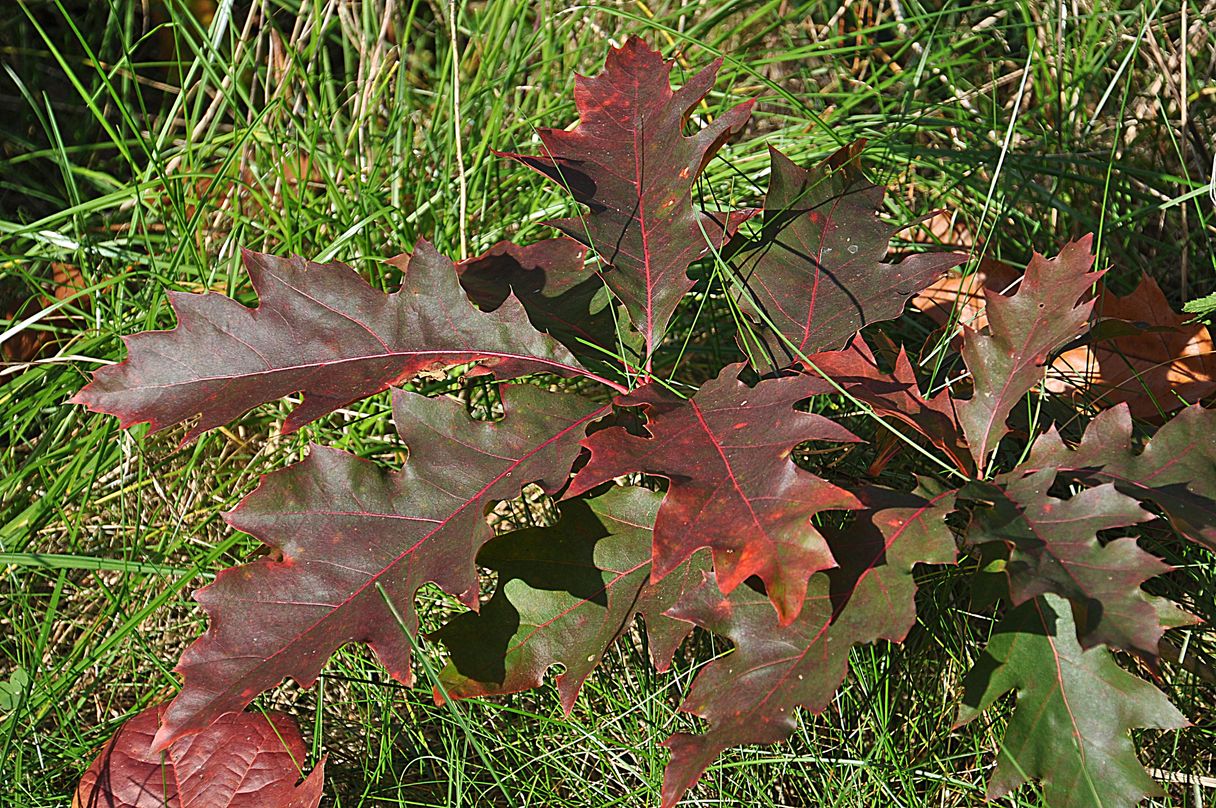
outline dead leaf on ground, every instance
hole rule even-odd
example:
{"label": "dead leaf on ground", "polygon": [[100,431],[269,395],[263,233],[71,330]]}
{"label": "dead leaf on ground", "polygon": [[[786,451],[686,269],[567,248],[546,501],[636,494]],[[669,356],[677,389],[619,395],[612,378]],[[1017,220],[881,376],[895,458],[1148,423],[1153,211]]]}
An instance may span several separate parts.
{"label": "dead leaf on ground", "polygon": [[[84,290],[87,285],[80,270],[73,265],[55,261],[51,266],[51,280],[54,286],[53,292],[42,294],[32,306],[30,298],[7,302],[0,311],[0,316],[9,322],[30,317],[38,310],[43,310]],[[0,359],[7,362],[29,362],[37,359],[54,340],[53,332],[31,327],[22,331],[0,344]],[[65,320],[68,316],[63,308],[39,321],[45,326],[56,320]],[[89,304],[88,295],[82,295],[74,301],[79,308],[87,308]]]}
{"label": "dead leaf on ground", "polygon": [[928,244],[951,250],[970,251],[975,245],[974,233],[959,215],[957,211],[940,210],[925,219],[903,230],[898,236],[908,241],[918,244]]}
{"label": "dead leaf on ground", "polygon": [[1095,312],[1097,316],[1130,323],[1137,332],[1064,351],[1052,364],[1046,388],[1052,392],[1092,400],[1104,407],[1125,401],[1135,417],[1149,418],[1207,397],[1216,391],[1216,356],[1213,352],[1213,339],[1207,328],[1200,323],[1188,323],[1188,317],[1173,310],[1159,286],[1151,277],[1144,276],[1136,289],[1126,297],[1119,297],[1104,287],[1100,287]]}
{"label": "dead leaf on ground", "polygon": [[978,331],[987,327],[986,307],[983,291],[987,289],[1000,293],[1008,293],[1009,288],[1022,274],[1020,270],[995,259],[983,258],[976,272],[966,275],[954,271],[930,285],[912,299],[913,307],[930,317],[941,327],[951,322],[967,326]]}
{"label": "dead leaf on ground", "polygon": [[320,760],[311,773],[297,785],[308,752],[295,721],[280,713],[228,713],[200,733],[178,740],[162,753],[151,748],[165,705],[151,706],[125,723],[102,750],[83,776],[73,798],[73,808],[92,806],[111,808],[181,808],[185,806],[223,806],[227,808],[317,808],[323,795],[325,759]]}
{"label": "dead leaf on ground", "polygon": [[[1135,417],[1150,418],[1216,393],[1216,356],[1210,331],[1201,324],[1188,322],[1188,316],[1173,310],[1156,281],[1145,275],[1134,292],[1122,298],[1100,284],[1094,312],[1097,319],[1122,324],[1115,335],[1066,350],[1051,363],[1045,387],[1051,392],[1106,407],[1125,401]],[[977,331],[987,327],[984,290],[1002,293],[1021,275],[1016,268],[992,259],[984,259],[978,271],[965,277],[954,271],[913,298],[913,306],[944,327],[950,322],[961,323]]]}

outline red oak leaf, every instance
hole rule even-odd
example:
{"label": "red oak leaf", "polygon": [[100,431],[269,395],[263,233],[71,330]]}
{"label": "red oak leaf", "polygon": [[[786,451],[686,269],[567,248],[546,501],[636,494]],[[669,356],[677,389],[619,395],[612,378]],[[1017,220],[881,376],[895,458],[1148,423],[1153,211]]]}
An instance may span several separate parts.
{"label": "red oak leaf", "polygon": [[759,236],[746,242],[732,242],[731,249],[742,286],[739,304],[754,326],[739,335],[746,351],[760,366],[780,368],[799,363],[799,356],[841,348],[852,335],[869,323],[898,317],[908,299],[965,260],[965,256],[946,253],[915,254],[894,265],[883,263],[891,237],[900,229],[882,223],[877,216],[884,194],[883,189],[865,180],[860,168],[860,154],[865,141],[857,141],[814,168],[804,170],[772,147],[770,184],[764,205],[764,224]]}
{"label": "red oak leaf", "polygon": [[739,131],[749,118],[753,102],[740,104],[686,138],[682,132],[691,112],[710,90],[722,59],[716,60],[673,93],[669,81],[672,65],[638,38],[631,38],[620,48],[611,50],[601,75],[576,78],[575,99],[581,122],[572,129],[540,129],[541,155],[504,154],[550,178],[591,210],[588,215],[551,222],[567,235],[593,248],[609,269],[603,279],[626,306],[634,324],[643,334],[646,356],[652,354],[662,338],[676,305],[694,283],[685,275],[690,263],[705,255],[713,245],[722,246],[737,221],[695,209],[691,192],[705,166],[725,140]]}
{"label": "red oak leaf", "polygon": [[73,798],[73,808],[318,808],[323,793],[325,760],[320,761],[308,777],[297,786],[308,753],[295,721],[285,715],[235,712],[222,715],[203,732],[174,742],[163,752],[153,750],[153,740],[165,705],[148,708],[122,725],[82,777]]}
{"label": "red oak leaf", "polygon": [[1122,298],[1100,284],[1093,312],[1104,324],[1113,321],[1127,325],[1128,331],[1066,351],[1053,360],[1047,386],[1052,392],[1068,394],[1106,407],[1125,401],[1134,417],[1153,418],[1208,397],[1216,390],[1216,353],[1211,335],[1206,327],[1173,310],[1161,289],[1151,277],[1144,275],[1132,293]]}
{"label": "red oak leaf", "polygon": [[915,622],[915,582],[911,573],[916,563],[953,563],[956,557],[955,542],[944,518],[953,507],[954,491],[929,498],[870,487],[857,493],[865,507],[844,530],[827,532],[841,567],[811,578],[805,605],[793,624],[781,626],[767,606],[767,598],[746,585],[723,597],[712,575],[668,612],[670,616],[689,621],[732,640],[735,651],[704,666],[680,708],[710,722],[709,732],[699,735],[677,733],[664,743],[673,750],[662,787],[662,806],[669,808],[697,781],[707,766],[726,748],[745,743],[775,743],[786,739],[795,729],[798,706],[818,713],[826,707],[847,672],[850,647],[879,640],[902,641]]}
{"label": "red oak leaf", "polygon": [[1009,548],[1005,567],[1010,601],[1016,606],[1048,592],[1068,599],[1073,604],[1081,646],[1088,648],[1101,644],[1154,657],[1165,630],[1194,621],[1161,598],[1150,596],[1140,588],[1142,583],[1171,569],[1163,561],[1139,548],[1133,536],[1100,542],[1098,532],[1131,526],[1151,520],[1154,516],[1109,483],[1085,489],[1065,501],[1047,494],[1058,473],[1051,467],[1024,476],[1018,471],[997,479],[996,484],[973,484],[963,491],[991,501],[991,507],[978,508],[967,535],[969,543],[1001,542]]}
{"label": "red oak leaf", "polygon": [[901,421],[922,435],[946,454],[962,472],[971,473],[974,469],[947,391],[927,400],[920,392],[914,370],[904,350],[900,348],[891,374],[881,371],[872,351],[858,334],[844,350],[819,353],[807,357],[807,365],[829,378],[855,398],[872,408],[876,414]]}
{"label": "red oak leaf", "polygon": [[962,356],[975,384],[972,399],[957,402],[955,408],[977,465],[982,467],[1008,429],[1005,422],[1017,402],[1043,380],[1049,355],[1085,330],[1094,301],[1078,303],[1104,273],[1089,271],[1094,261],[1091,251],[1092,236],[1066,245],[1053,260],[1035,254],[1016,293],[1007,297],[985,289],[987,329],[983,332],[964,326]]}
{"label": "red oak leaf", "polygon": [[568,351],[550,337],[533,330],[519,301],[507,298],[494,313],[479,313],[462,292],[453,264],[423,240],[414,253],[400,291],[389,295],[377,291],[349,267],[245,252],[244,261],[261,302],[252,310],[223,295],[170,293],[178,319],[177,329],[127,336],[128,360],[101,370],[71,401],[120,417],[123,427],[148,421],[155,431],[201,414],[183,441],[223,424],[258,405],[303,391],[303,401],[287,418],[283,431],[289,432],[343,406],[388,388],[425,370],[476,362],[504,377],[544,371],[564,375],[590,375]]}
{"label": "red oak leaf", "polygon": [[1019,473],[1032,473],[1044,468],[1055,468],[1065,475],[1095,483],[1112,483],[1119,492],[1143,502],[1151,502],[1166,514],[1174,528],[1196,542],[1216,552],[1216,412],[1196,405],[1184,409],[1166,423],[1140,448],[1133,439],[1133,424],[1127,404],[1121,404],[1099,414],[1088,426],[1078,446],[1069,449],[1054,427],[1034,442],[1028,459],[1015,470]]}
{"label": "red oak leaf", "polygon": [[1121,669],[1106,648],[1083,649],[1076,640],[1077,629],[1067,602],[1053,595],[1043,595],[1011,611],[996,628],[983,656],[967,677],[958,724],[964,724],[994,704],[1005,692],[1016,690],[1018,703],[1007,726],[987,792],[989,800],[1002,797],[1030,778],[1040,778],[1046,803],[1056,808],[1133,808],[1145,796],[1161,793],[1137,759],[1129,731],[1141,727],[1176,729],[1186,726],[1186,720],[1157,688]]}
{"label": "red oak leaf", "polygon": [[608,649],[632,624],[636,614],[644,617],[651,659],[660,671],[666,670],[678,645],[692,630],[692,625],[663,615],[681,596],[699,582],[704,567],[697,556],[657,583],[649,582],[653,522],[663,495],[636,487],[613,487],[599,497],[561,502],[561,520],[554,526],[513,531],[493,539],[478,554],[478,563],[498,573],[495,595],[476,613],[460,614],[435,634],[450,651],[450,661],[438,676],[444,692],[453,699],[511,693],[539,686],[547,669],[559,664],[565,668],[555,681],[566,713],[572,709],[580,687]]}
{"label": "red oak leaf", "polygon": [[[1065,350],[1051,360],[1045,386],[1050,392],[1106,407],[1126,402],[1135,417],[1152,418],[1210,396],[1216,389],[1216,351],[1208,328],[1173,310],[1157,283],[1145,274],[1133,292],[1120,298],[1099,282],[1092,314],[1098,321],[1087,343]],[[988,324],[983,291],[1005,292],[1019,276],[1016,268],[987,258],[978,271],[965,277],[954,273],[929,287],[912,304],[943,326],[956,314],[957,321],[979,331]]]}
{"label": "red oak leaf", "polygon": [[345,643],[368,643],[393,678],[410,683],[410,640],[404,632],[417,630],[413,602],[417,588],[431,581],[473,608],[479,599],[474,554],[492,535],[484,515],[494,501],[518,497],[523,486],[538,480],[547,492],[556,493],[565,483],[587,425],[611,410],[581,398],[520,385],[504,390],[505,418],[497,422],[473,422],[459,401],[394,391],[394,420],[410,454],[404,469],[392,472],[342,451],[313,446],[305,461],[269,475],[227,518],[231,526],[254,535],[281,552],[281,560],[268,558],[222,572],[195,596],[212,619],[207,633],[185,652],[176,670],[185,678],[182,691],[170,705],[156,740],[157,748],[204,728],[221,713],[243,708],[252,698],[289,677],[309,687],[329,657]]}
{"label": "red oak leaf", "polygon": [[585,266],[586,247],[571,239],[557,238],[522,246],[509,242],[500,242],[481,255],[458,263],[456,267],[462,285],[471,300],[483,311],[495,311],[513,295],[522,303],[534,327],[553,336],[588,366],[623,355],[631,371],[635,371],[640,359],[637,335],[628,328],[628,317],[611,299],[600,275]]}
{"label": "red oak leaf", "polygon": [[822,537],[809,520],[820,511],[858,508],[855,496],[796,466],[789,456],[798,444],[812,440],[854,442],[859,439],[843,428],[818,415],[794,410],[796,402],[832,389],[825,381],[805,375],[767,380],[751,388],[737,378],[744,366],[732,364],[688,401],[664,397],[649,387],[617,401],[623,404],[639,404],[647,410],[649,437],[638,437],[619,427],[598,431],[582,442],[592,452],[589,462],[576,476],[568,493],[571,497],[619,476],[638,471],[668,478],[671,486],[655,521],[652,579],[658,582],[701,547],[711,547],[718,585],[728,593],[753,574],[762,579],[783,623],[791,622],[800,612],[809,575],[837,565]]}

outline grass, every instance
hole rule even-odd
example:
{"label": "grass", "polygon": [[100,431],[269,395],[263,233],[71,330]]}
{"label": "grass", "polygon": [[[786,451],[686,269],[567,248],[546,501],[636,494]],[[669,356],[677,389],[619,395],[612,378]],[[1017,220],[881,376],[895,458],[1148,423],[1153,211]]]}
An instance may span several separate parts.
{"label": "grass", "polygon": [[[6,355],[0,374],[0,678],[17,694],[0,703],[0,805],[64,806],[84,765],[126,716],[175,692],[174,660],[204,626],[187,595],[222,567],[256,553],[258,543],[226,530],[219,518],[267,471],[301,458],[310,439],[395,464],[400,458],[382,395],[284,438],[275,427],[292,403],[268,406],[183,448],[177,430],[151,439],[64,403],[93,367],[122,357],[120,335],[173,324],[166,291],[214,289],[254,301],[237,258],[239,247],[347,261],[384,289],[398,280],[382,261],[427,236],[449,254],[474,253],[505,237],[528,242],[548,235],[544,220],[571,209],[565,197],[490,149],[527,149],[536,127],[571,122],[573,73],[597,71],[608,43],[636,33],[680,57],[676,79],[721,53],[726,64],[702,112],[710,116],[747,97],[760,97],[755,124],[708,167],[703,195],[727,204],[749,204],[760,196],[768,143],[805,162],[864,136],[873,177],[892,186],[887,214],[900,223],[946,207],[996,256],[1016,262],[1091,230],[1118,284],[1149,271],[1178,302],[1216,291],[1211,194],[1216,7],[1192,0],[1110,3],[732,0],[574,5],[516,0],[459,3],[454,46],[442,2],[313,0],[86,2],[26,0],[1,8],[0,334],[41,333],[55,340],[34,359]],[[696,723],[674,711],[697,666],[723,650],[704,638],[684,655],[675,676],[654,676],[639,641],[620,645],[565,718],[551,687],[509,699],[434,707],[425,671],[413,691],[391,684],[360,648],[340,652],[311,691],[287,684],[258,704],[287,708],[301,719],[315,755],[329,753],[328,805],[653,806],[666,754],[657,742]],[[980,803],[1003,716],[952,732],[959,682],[989,624],[963,610],[956,577],[929,574],[921,626],[906,647],[857,649],[853,674],[823,716],[804,715],[791,743],[724,754],[689,798],[688,805],[964,806]],[[1145,763],[1168,774],[1212,775],[1212,688],[1187,672],[1169,676],[1169,695],[1197,725],[1178,734],[1140,736]],[[1199,614],[1216,616],[1216,569],[1202,553],[1173,550]],[[54,263],[78,267],[84,291],[49,307]],[[1155,805],[1200,806],[1215,799],[1199,785],[1175,782]],[[730,350],[727,307],[711,298],[705,310],[726,332],[689,352]],[[435,627],[450,605],[433,591],[419,608],[425,626]],[[1212,653],[1213,635],[1204,627],[1183,634],[1191,652]],[[1037,792],[1029,786],[995,804],[1037,806]],[[1184,18],[1191,46],[1183,68],[1180,43]]]}

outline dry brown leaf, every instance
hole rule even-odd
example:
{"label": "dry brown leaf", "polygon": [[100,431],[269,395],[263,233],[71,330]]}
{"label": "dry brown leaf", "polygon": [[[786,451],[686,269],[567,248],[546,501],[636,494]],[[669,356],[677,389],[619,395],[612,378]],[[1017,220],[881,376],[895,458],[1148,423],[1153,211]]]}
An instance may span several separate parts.
{"label": "dry brown leaf", "polygon": [[[1149,418],[1204,398],[1216,392],[1216,357],[1210,332],[1201,324],[1187,322],[1188,316],[1173,310],[1156,282],[1145,275],[1134,292],[1122,298],[1100,285],[1094,312],[1098,319],[1124,322],[1133,331],[1065,351],[1051,363],[1046,384],[1048,391],[1107,407],[1124,401],[1136,417]],[[1021,273],[1012,266],[986,258],[977,272],[967,276],[951,273],[913,298],[913,305],[940,325],[956,322],[978,330],[986,327],[984,289],[999,293],[1014,283]]]}
{"label": "dry brown leaf", "polygon": [[975,238],[971,229],[955,211],[941,210],[901,232],[900,237],[917,244],[930,244],[944,249],[970,251],[975,245]]}
{"label": "dry brown leaf", "polygon": [[1149,418],[1207,397],[1216,391],[1216,357],[1210,332],[1201,323],[1187,323],[1188,317],[1173,310],[1159,286],[1151,277],[1144,276],[1136,289],[1126,297],[1119,297],[1104,287],[1100,288],[1094,314],[1099,317],[1127,322],[1138,328],[1138,333],[1120,336],[1064,351],[1052,364],[1047,384],[1049,391],[1091,400],[1105,408],[1125,401],[1134,416]]}
{"label": "dry brown leaf", "polygon": [[951,272],[922,291],[912,299],[912,305],[935,321],[940,327],[952,322],[967,326],[977,331],[987,327],[983,290],[988,289],[999,293],[1004,292],[1023,274],[1014,267],[994,259],[984,258],[975,272],[965,276],[957,272]]}
{"label": "dry brown leaf", "polygon": [[[37,359],[53,339],[53,332],[32,328],[27,328],[0,344],[0,359],[10,362],[29,362]],[[54,291],[38,298],[38,309],[44,309],[59,301],[63,301],[84,290],[87,285],[80,270],[71,264],[56,262],[51,264],[51,280],[54,285]],[[17,301],[6,307],[0,316],[9,321],[26,318],[34,314],[26,299]],[[90,301],[87,296],[77,297],[76,306],[86,309]],[[47,325],[49,317],[40,321]]]}

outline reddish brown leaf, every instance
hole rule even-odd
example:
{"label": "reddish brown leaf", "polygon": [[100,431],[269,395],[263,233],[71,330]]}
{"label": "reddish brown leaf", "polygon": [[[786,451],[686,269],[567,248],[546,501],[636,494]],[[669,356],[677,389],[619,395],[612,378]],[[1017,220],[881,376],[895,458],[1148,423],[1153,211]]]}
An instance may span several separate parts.
{"label": "reddish brown leaf", "polygon": [[915,373],[902,347],[896,357],[892,374],[881,372],[873,353],[859,334],[844,350],[819,353],[808,357],[810,367],[815,368],[860,401],[872,408],[878,415],[897,419],[915,430],[944,452],[962,472],[971,474],[974,468],[947,392],[943,392],[932,399],[926,399],[920,393]]}
{"label": "reddish brown leaf", "polygon": [[1008,429],[1005,421],[1018,401],[1043,379],[1049,354],[1084,331],[1094,302],[1077,303],[1101,276],[1101,272],[1088,272],[1094,261],[1090,251],[1092,236],[1066,245],[1054,260],[1035,254],[1016,293],[1007,297],[985,289],[988,329],[983,332],[964,326],[963,359],[974,380],[973,398],[955,403],[955,408],[977,465],[982,467]]}
{"label": "reddish brown leaf", "polygon": [[1051,467],[1034,473],[1005,475],[994,484],[974,484],[965,490],[993,501],[992,507],[978,509],[967,536],[970,543],[1001,542],[1009,548],[1005,568],[1011,601],[1016,606],[1048,592],[1068,599],[1073,604],[1080,643],[1085,649],[1101,644],[1154,657],[1164,630],[1191,622],[1190,618],[1160,598],[1150,596],[1141,589],[1142,582],[1171,570],[1163,561],[1139,548],[1136,539],[1128,536],[1100,543],[1098,532],[1140,524],[1154,517],[1109,483],[1084,490],[1064,501],[1047,494],[1058,473]]}
{"label": "reddish brown leaf", "polygon": [[634,436],[621,427],[600,430],[582,442],[591,452],[590,462],[576,475],[568,495],[576,495],[619,476],[639,471],[668,478],[671,486],[655,521],[653,581],[673,571],[699,548],[711,547],[718,584],[727,594],[753,574],[761,577],[784,624],[799,615],[809,575],[837,565],[822,537],[809,521],[819,511],[858,508],[855,496],[794,465],[789,455],[798,444],[813,440],[852,442],[859,440],[847,430],[818,415],[795,411],[795,403],[831,389],[823,380],[804,375],[762,381],[752,389],[737,378],[744,366],[732,364],[688,401],[669,398],[648,387],[619,403],[645,407],[650,437]]}
{"label": "reddish brown leaf", "polygon": [[703,169],[726,139],[739,131],[748,119],[753,103],[745,101],[690,136],[682,134],[689,115],[710,90],[722,59],[717,59],[673,93],[669,81],[672,64],[637,38],[629,38],[621,48],[610,51],[603,72],[596,77],[576,77],[575,100],[581,122],[572,129],[539,129],[543,149],[540,155],[506,154],[548,177],[590,209],[588,215],[551,222],[565,234],[593,248],[610,270],[604,272],[604,280],[625,304],[636,327],[642,332],[647,357],[656,349],[678,302],[694,283],[685,275],[689,264],[726,240],[727,218],[695,210],[690,192]]}
{"label": "reddish brown leaf", "polygon": [[477,362],[503,378],[542,371],[566,375],[589,375],[564,347],[531,327],[522,306],[510,297],[493,313],[478,313],[461,290],[453,264],[425,241],[420,241],[400,291],[386,295],[374,289],[349,267],[245,252],[244,260],[261,303],[253,310],[221,295],[170,294],[180,324],[173,330],[127,336],[128,359],[119,365],[102,368],[71,401],[120,417],[123,427],[148,421],[155,431],[202,414],[183,440],[223,424],[255,406],[303,391],[303,402],[288,416],[283,429],[287,433],[332,411],[431,369]]}
{"label": "reddish brown leaf", "polygon": [[974,235],[968,223],[960,217],[958,211],[940,210],[900,232],[905,239],[914,243],[932,245],[958,251],[967,252],[972,251],[976,243]]}
{"label": "reddish brown leaf", "polygon": [[283,714],[226,713],[199,734],[173,742],[163,753],[153,750],[153,740],[165,705],[147,708],[121,726],[82,777],[73,798],[73,808],[317,808],[323,795],[325,760],[321,760],[303,782],[297,785],[308,753],[295,721]]}
{"label": "reddish brown leaf", "polygon": [[633,624],[635,615],[644,616],[652,661],[659,670],[666,670],[678,645],[692,630],[692,625],[663,615],[682,595],[700,581],[704,565],[695,557],[656,584],[649,582],[653,522],[663,495],[635,487],[613,487],[597,498],[567,500],[561,504],[561,519],[555,526],[514,531],[491,540],[478,555],[478,564],[496,572],[498,584],[493,597],[477,613],[460,614],[435,634],[450,651],[450,661],[438,676],[445,692],[452,698],[507,694],[539,686],[547,669],[560,664],[564,669],[556,681],[563,707],[568,714],[586,677],[597,666],[606,650]]}
{"label": "reddish brown leaf", "polygon": [[[1096,333],[1088,344],[1069,349],[1052,359],[1045,384],[1049,391],[1101,406],[1128,403],[1135,417],[1150,418],[1216,393],[1216,351],[1209,329],[1172,309],[1155,280],[1143,275],[1137,288],[1126,297],[1118,297],[1100,282],[1093,312],[1101,324],[1124,326],[1105,338]],[[912,304],[943,326],[953,320],[979,331],[988,326],[984,290],[1001,293],[1017,281],[1018,271],[1005,263],[986,259],[977,272],[965,277],[953,273],[917,295]]]}
{"label": "reddish brown leaf", "polygon": [[547,492],[556,493],[566,482],[587,424],[611,410],[574,396],[521,385],[504,390],[505,419],[498,422],[473,422],[458,401],[394,391],[394,420],[410,453],[404,469],[391,472],[345,452],[314,446],[305,461],[269,475],[227,518],[229,523],[280,550],[281,559],[268,558],[222,572],[195,596],[212,619],[207,633],[186,651],[176,669],[184,678],[183,690],[169,707],[157,739],[157,748],[205,727],[219,714],[243,708],[252,698],[289,677],[309,687],[331,655],[348,642],[368,643],[391,676],[407,684],[411,681],[409,632],[417,630],[413,601],[417,588],[431,581],[475,609],[479,599],[474,554],[492,535],[484,514],[493,501],[517,497],[524,485],[538,480]]}
{"label": "reddish brown leaf", "polygon": [[1054,427],[1036,440],[1026,461],[1017,468],[1018,473],[1032,473],[1044,468],[1055,468],[1068,476],[1095,483],[1112,483],[1123,494],[1144,502],[1151,502],[1164,511],[1174,528],[1192,540],[1216,552],[1216,412],[1196,405],[1183,410],[1161,427],[1141,450],[1133,440],[1133,425],[1127,405],[1121,404],[1099,414],[1088,426],[1079,445],[1074,450],[1067,447]]}
{"label": "reddish brown leaf", "polygon": [[1128,325],[1132,331],[1065,351],[1052,362],[1046,387],[1052,392],[1071,395],[1090,403],[1108,407],[1121,402],[1127,403],[1133,416],[1147,418],[1196,402],[1216,392],[1216,358],[1211,333],[1201,324],[1187,322],[1189,317],[1172,309],[1160,288],[1152,278],[1143,275],[1135,291],[1121,298],[1101,285],[1094,309],[1095,315],[1105,321],[1120,321]]}
{"label": "reddish brown leaf", "polygon": [[965,260],[965,256],[944,253],[916,254],[895,265],[883,263],[891,237],[900,229],[883,224],[877,216],[885,192],[865,180],[860,167],[862,140],[842,149],[819,166],[804,170],[772,147],[770,184],[764,205],[764,224],[759,236],[747,242],[734,242],[731,248],[745,292],[740,295],[740,307],[751,320],[755,330],[745,329],[739,335],[748,353],[764,366],[780,368],[798,363],[800,355],[840,349],[852,335],[869,323],[898,317],[910,297]]}
{"label": "reddish brown leaf", "polygon": [[775,743],[786,739],[795,728],[798,706],[818,713],[826,707],[847,672],[850,647],[879,640],[902,641],[915,622],[913,566],[918,563],[952,563],[956,554],[954,539],[944,520],[953,506],[954,491],[928,499],[878,488],[868,488],[857,492],[865,507],[844,530],[827,532],[841,568],[811,577],[805,605],[793,624],[780,626],[763,595],[744,585],[728,596],[721,595],[712,575],[668,612],[670,616],[689,621],[732,640],[734,652],[703,667],[680,709],[708,720],[709,731],[700,735],[677,733],[665,742],[673,751],[665,774],[662,793],[663,808],[673,806],[724,748],[747,743]]}

